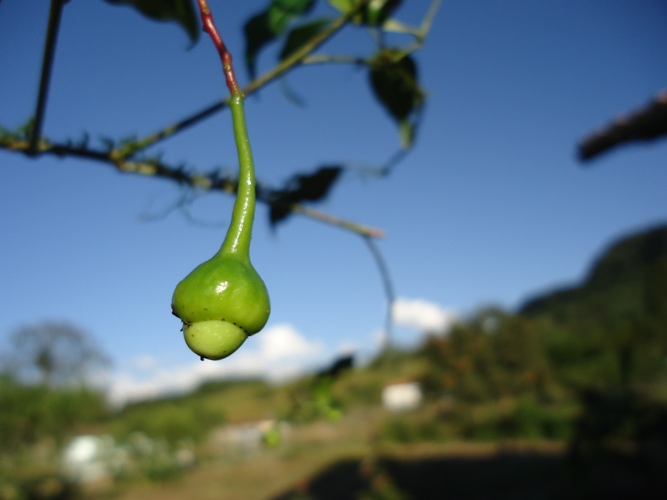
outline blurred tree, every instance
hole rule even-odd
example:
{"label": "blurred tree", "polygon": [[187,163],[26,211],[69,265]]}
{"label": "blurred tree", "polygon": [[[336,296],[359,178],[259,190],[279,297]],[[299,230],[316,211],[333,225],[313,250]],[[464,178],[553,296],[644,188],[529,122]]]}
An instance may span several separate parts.
{"label": "blurred tree", "polygon": [[103,394],[89,379],[109,364],[107,356],[97,347],[88,333],[68,323],[44,322],[44,323],[20,327],[10,335],[9,343],[11,348],[1,356],[0,379],[0,454],[12,453],[45,438],[59,442],[78,426],[95,421],[106,415],[107,407]]}
{"label": "blurred tree", "polygon": [[48,321],[41,324],[22,326],[10,335],[11,351],[4,354],[2,361],[4,370],[13,373],[20,379],[27,382],[38,382],[48,387],[60,386],[76,382],[80,383],[89,382],[91,377],[110,365],[109,359],[95,343],[90,334],[69,323]]}
{"label": "blurred tree", "polygon": [[427,387],[438,392],[445,391],[462,400],[477,401],[530,394],[540,398],[546,397],[552,376],[537,327],[531,320],[495,309],[487,309],[479,312],[468,321],[457,325],[446,337],[431,337],[422,349],[430,362],[425,381]]}
{"label": "blurred tree", "polygon": [[175,445],[180,441],[187,440],[200,441],[205,438],[213,428],[226,422],[225,416],[222,411],[216,408],[212,408],[200,401],[192,400],[186,405],[176,402],[155,400],[128,406],[116,415],[111,427],[113,434],[124,440],[134,433],[139,432],[143,433],[152,439],[162,439],[171,445]]}
{"label": "blurred tree", "polygon": [[27,384],[6,373],[0,376],[0,450],[0,457],[6,453],[12,455],[19,450],[42,439],[60,441],[77,426],[100,419],[107,413],[106,403],[101,392],[86,387],[65,387],[53,388],[40,384]]}
{"label": "blurred tree", "polygon": [[518,311],[539,323],[550,362],[558,379],[565,384],[580,391],[586,387],[600,389],[604,387],[638,385],[655,387],[667,383],[667,271],[667,226],[661,225],[622,238],[615,242],[595,260],[587,276],[581,283],[528,300]]}

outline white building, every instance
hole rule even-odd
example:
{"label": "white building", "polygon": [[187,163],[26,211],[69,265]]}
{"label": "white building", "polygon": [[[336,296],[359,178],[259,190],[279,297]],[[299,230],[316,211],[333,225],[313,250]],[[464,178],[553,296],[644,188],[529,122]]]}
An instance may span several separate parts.
{"label": "white building", "polygon": [[382,393],[382,401],[383,407],[391,411],[404,411],[416,409],[422,404],[423,398],[423,394],[420,386],[418,382],[410,381],[397,381],[384,387]]}

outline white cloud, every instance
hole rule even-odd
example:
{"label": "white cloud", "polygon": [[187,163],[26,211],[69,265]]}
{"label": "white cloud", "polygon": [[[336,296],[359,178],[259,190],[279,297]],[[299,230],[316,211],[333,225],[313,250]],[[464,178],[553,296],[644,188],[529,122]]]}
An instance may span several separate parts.
{"label": "white cloud", "polygon": [[199,360],[183,366],[171,367],[162,366],[150,356],[139,356],[133,360],[132,365],[135,370],[111,375],[111,379],[108,390],[108,397],[113,404],[120,405],[127,401],[154,397],[164,394],[190,391],[206,379],[217,378],[228,376],[263,376],[273,381],[281,380],[298,375],[313,367],[314,363],[323,361],[317,358],[326,352],[323,343],[306,339],[292,325],[283,324],[273,326],[258,334],[249,338],[239,350],[228,358],[216,362]]}
{"label": "white cloud", "polygon": [[337,352],[341,355],[352,355],[361,349],[360,348],[357,342],[347,340],[343,340],[345,341],[340,342],[337,348]]}
{"label": "white cloud", "polygon": [[285,324],[275,326],[258,336],[260,356],[266,360],[278,360],[296,358],[310,356],[317,353],[322,349],[321,345],[314,343],[310,343],[295,330],[291,325]]}
{"label": "white cloud", "polygon": [[[201,361],[193,354],[193,362],[179,366],[171,366],[149,355],[138,356],[131,361],[126,371],[110,374],[108,388],[109,400],[115,404],[122,404],[127,401],[154,397],[165,394],[191,391],[206,379],[230,377],[264,377],[272,381],[285,380],[318,368],[330,361],[323,342],[308,339],[290,324],[279,324],[272,326],[248,339],[240,349],[231,356],[221,361]],[[392,312],[396,327],[407,327],[421,333],[431,332],[438,333],[446,332],[457,319],[456,313],[426,300],[400,298],[395,301]],[[350,341],[340,340],[337,350],[342,353],[354,352],[358,363],[361,356],[371,357],[386,340],[386,332],[380,330],[370,333],[368,345],[359,346],[360,338]]]}
{"label": "white cloud", "polygon": [[413,299],[397,298],[394,303],[392,309],[393,321],[398,326],[405,326],[417,329],[421,332],[429,332],[438,333],[447,331],[457,320],[458,316],[453,310],[445,309],[437,304],[421,299]]}
{"label": "white cloud", "polygon": [[386,331],[384,330],[377,330],[372,333],[372,341],[375,347],[383,347],[388,339],[388,335]]}
{"label": "white cloud", "polygon": [[131,361],[132,366],[138,369],[143,370],[149,370],[155,367],[158,361],[152,356],[148,355],[143,355],[135,358]]}

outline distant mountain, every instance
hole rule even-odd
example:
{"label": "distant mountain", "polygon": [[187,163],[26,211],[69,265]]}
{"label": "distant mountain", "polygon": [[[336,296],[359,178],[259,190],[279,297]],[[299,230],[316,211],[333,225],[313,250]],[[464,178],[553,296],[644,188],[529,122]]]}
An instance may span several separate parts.
{"label": "distant mountain", "polygon": [[651,294],[660,293],[662,298],[663,289],[667,286],[667,225],[661,225],[622,238],[611,244],[593,264],[586,278],[580,283],[573,286],[559,289],[527,300],[519,309],[520,314],[535,317],[547,317],[560,324],[569,324],[593,321],[598,324],[607,325],[644,315],[649,304],[655,301]]}

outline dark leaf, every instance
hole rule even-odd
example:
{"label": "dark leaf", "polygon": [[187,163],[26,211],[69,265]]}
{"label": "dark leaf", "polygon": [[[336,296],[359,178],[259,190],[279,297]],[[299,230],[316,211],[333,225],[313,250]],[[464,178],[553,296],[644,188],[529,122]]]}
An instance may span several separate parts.
{"label": "dark leaf", "polygon": [[280,54],[280,60],[285,59],[301,48],[317,35],[324,31],[330,25],[331,21],[330,19],[319,19],[296,27],[292,30],[289,33]]}
{"label": "dark leaf", "polygon": [[591,135],[583,141],[579,148],[579,156],[581,160],[589,160],[617,146],[630,142],[653,140],[661,136],[667,135],[667,93],[661,93],[647,106],[634,112],[630,116],[617,120],[601,131]]}
{"label": "dark leaf", "polygon": [[271,226],[274,227],[280,222],[283,222],[291,213],[290,206],[286,204],[282,204],[277,201],[272,203],[270,207],[269,217]]}
{"label": "dark leaf", "polygon": [[371,86],[377,98],[392,116],[396,120],[400,122],[408,118],[423,103],[424,95],[417,81],[417,71],[416,64],[412,58],[407,55],[395,60],[396,53],[391,50],[383,50],[374,60],[371,65],[370,78]]}
{"label": "dark leaf", "polygon": [[268,19],[268,13],[265,11],[250,18],[244,26],[244,33],[246,42],[245,57],[245,61],[247,70],[251,79],[254,79],[256,75],[256,62],[259,51],[266,45],[270,43],[277,38],[277,34],[270,29]]}
{"label": "dark leaf", "polygon": [[316,171],[314,174],[302,175],[296,175],[287,183],[287,189],[295,198],[297,202],[306,201],[314,202],[322,200],[327,195],[340,174],[342,169],[342,166],[325,166]]}
{"label": "dark leaf", "polygon": [[256,74],[256,63],[259,52],[267,45],[271,43],[285,32],[294,18],[307,12],[314,6],[314,0],[273,0],[267,9],[250,18],[244,25],[244,32],[246,45],[245,56],[246,65],[250,78],[254,78]]}
{"label": "dark leaf", "polygon": [[302,174],[296,175],[289,180],[283,189],[275,192],[271,201],[270,216],[270,222],[273,227],[279,222],[283,221],[291,214],[291,205],[304,202],[317,202],[323,200],[328,194],[338,178],[342,170],[342,166],[323,166],[312,174]]}
{"label": "dark leaf", "polygon": [[345,355],[338,358],[328,367],[318,372],[317,375],[319,377],[330,377],[335,379],[343,372],[352,368],[354,364],[354,355]]}
{"label": "dark leaf", "polygon": [[118,5],[124,4],[133,6],[135,8],[145,16],[158,21],[172,21],[178,23],[187,33],[193,44],[199,40],[200,28],[197,18],[197,13],[191,0],[104,0],[108,3]]}
{"label": "dark leaf", "polygon": [[308,13],[315,4],[315,0],[273,0],[268,10],[270,26],[276,33],[280,33],[284,32],[294,17]]}

